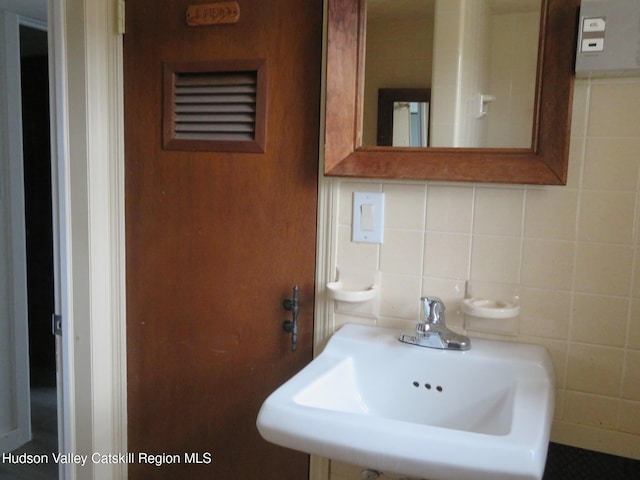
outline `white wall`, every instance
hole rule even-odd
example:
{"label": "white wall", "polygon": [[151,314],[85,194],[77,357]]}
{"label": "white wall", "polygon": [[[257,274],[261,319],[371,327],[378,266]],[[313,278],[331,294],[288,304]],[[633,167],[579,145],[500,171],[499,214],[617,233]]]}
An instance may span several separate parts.
{"label": "white wall", "polygon": [[536,71],[537,67],[537,45],[540,17],[539,12],[528,12],[494,15],[492,21],[492,32],[491,77],[487,92],[495,96],[497,100],[488,106],[488,143],[492,146],[510,148],[525,148],[531,145],[533,122]]}
{"label": "white wall", "polygon": [[490,13],[485,1],[451,0],[437,0],[435,12],[434,55],[433,66],[431,133],[431,146],[458,147],[483,146],[486,139],[486,122],[477,116],[479,93],[488,93],[488,70],[490,62],[489,39]]}
{"label": "white wall", "polygon": [[456,125],[459,109],[460,89],[460,64],[459,59],[461,55],[462,43],[461,23],[463,18],[464,0],[437,0],[435,8],[434,50],[432,80],[430,140],[431,146],[437,147],[444,146],[454,146],[456,141]]}
{"label": "white wall", "polygon": [[462,34],[459,86],[459,95],[455,137],[453,146],[460,147],[486,147],[486,117],[479,117],[479,95],[489,93],[489,71],[491,58],[490,51],[490,31],[491,15],[485,1],[466,1],[462,21]]}
{"label": "white wall", "polygon": [[0,0],[0,10],[10,11],[11,12],[22,15],[29,18],[43,22],[47,22],[47,0]]}
{"label": "white wall", "polygon": [[[11,338],[9,334],[11,326],[10,319],[12,315],[10,304],[12,295],[11,278],[12,265],[10,261],[10,248],[11,242],[9,218],[10,209],[9,196],[9,173],[8,152],[6,147],[8,143],[7,127],[6,84],[6,75],[0,75],[0,147],[0,175],[0,269],[3,273],[0,277],[0,332],[4,332],[0,337],[0,389],[0,430],[0,435],[11,430],[14,423],[13,418],[14,414],[11,399],[13,395],[13,390],[10,373],[11,369],[12,345]],[[0,38],[4,39],[4,30],[5,17],[4,13],[0,11]],[[0,66],[5,64],[5,48],[0,50]],[[5,66],[0,71],[5,72]]]}
{"label": "white wall", "polygon": [[383,20],[367,24],[366,66],[364,93],[363,132],[363,145],[377,145],[377,112],[378,92],[379,88],[430,88],[433,50],[433,17],[425,10],[424,14],[410,19],[404,18],[394,21]]}
{"label": "white wall", "polygon": [[20,93],[19,18],[15,13],[0,11],[0,118],[0,269],[2,276],[0,283],[0,368],[0,448],[4,451],[15,448],[31,438],[30,426],[26,269],[26,240],[24,208],[22,142]]}
{"label": "white wall", "polygon": [[[537,59],[539,20],[539,12],[523,13],[502,13],[491,10],[489,3],[482,0],[444,0],[436,2],[436,27],[434,41],[436,53],[434,57],[432,99],[431,136],[432,146],[479,147],[515,147],[526,148],[531,145]],[[495,102],[487,104],[488,116],[480,116],[481,107],[480,94],[495,96]]]}

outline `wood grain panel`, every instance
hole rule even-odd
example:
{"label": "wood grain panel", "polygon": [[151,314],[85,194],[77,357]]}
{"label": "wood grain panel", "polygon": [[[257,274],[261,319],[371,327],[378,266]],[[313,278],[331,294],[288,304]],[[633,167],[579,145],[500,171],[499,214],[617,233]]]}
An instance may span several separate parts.
{"label": "wood grain panel", "polygon": [[[269,393],[311,360],[314,289],[322,8],[322,1],[243,1],[241,21],[229,26],[189,28],[184,19],[187,1],[128,0],[125,45],[127,316],[129,451],[160,453],[212,452],[211,464],[130,465],[131,479],[219,478],[306,479],[308,456],[268,444],[259,437],[255,424],[258,408]],[[263,153],[162,150],[162,85],[163,63],[217,61],[264,58],[269,70],[266,109],[266,135]],[[282,321],[288,316],[280,302],[291,293],[294,282],[300,285],[301,308],[298,351],[290,352],[290,335],[282,331]]]}

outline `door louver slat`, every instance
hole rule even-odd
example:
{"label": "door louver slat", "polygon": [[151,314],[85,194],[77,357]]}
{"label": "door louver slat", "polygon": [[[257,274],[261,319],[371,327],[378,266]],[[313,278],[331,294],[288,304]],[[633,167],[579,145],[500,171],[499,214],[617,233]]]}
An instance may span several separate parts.
{"label": "door louver slat", "polygon": [[[165,148],[172,149],[226,151],[263,151],[261,144],[264,138],[264,113],[259,103],[261,94],[260,69],[239,71],[219,70],[205,71],[202,64],[196,64],[198,71],[180,71],[169,69],[169,76],[165,66],[165,82],[169,82],[165,87],[170,93],[165,92]],[[166,125],[169,118],[171,125]]]}
{"label": "door louver slat", "polygon": [[183,94],[179,96],[176,96],[175,102],[177,106],[187,104],[199,104],[203,105],[210,104],[224,104],[231,105],[238,104],[255,105],[255,95],[237,94],[213,94],[203,95]]}
{"label": "door louver slat", "polygon": [[[256,110],[255,105],[248,104],[240,105],[236,105],[216,104],[215,108],[217,112],[228,112],[232,111],[251,112],[255,112]],[[176,106],[175,111],[179,113],[182,112],[198,112],[207,111],[214,107],[210,105],[186,104],[180,104]]]}
{"label": "door louver slat", "polygon": [[[174,117],[176,139],[187,138],[182,135],[198,133],[198,137],[206,139],[206,133],[213,135],[220,140],[243,139],[250,140],[254,139],[255,114],[247,114],[242,110],[246,107],[255,110],[256,75],[245,73],[234,74],[213,72],[215,73],[182,73],[176,75],[175,106],[186,104],[200,107],[201,111],[196,114],[189,112],[176,113]],[[215,107],[220,104],[228,108],[228,113],[222,116],[218,115]]]}

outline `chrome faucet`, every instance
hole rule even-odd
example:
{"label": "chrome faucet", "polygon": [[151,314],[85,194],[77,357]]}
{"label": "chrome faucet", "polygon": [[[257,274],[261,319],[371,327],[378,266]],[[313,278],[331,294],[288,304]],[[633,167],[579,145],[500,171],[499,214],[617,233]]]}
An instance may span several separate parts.
{"label": "chrome faucet", "polygon": [[446,326],[444,313],[445,309],[445,305],[440,298],[430,296],[421,298],[422,310],[422,317],[415,330],[415,334],[401,334],[400,341],[418,346],[441,349],[458,350],[467,350],[472,346],[469,337],[455,333]]}

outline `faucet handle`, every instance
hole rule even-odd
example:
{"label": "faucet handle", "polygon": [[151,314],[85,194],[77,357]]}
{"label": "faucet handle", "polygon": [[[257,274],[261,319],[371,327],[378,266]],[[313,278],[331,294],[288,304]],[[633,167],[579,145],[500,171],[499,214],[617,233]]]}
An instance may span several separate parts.
{"label": "faucet handle", "polygon": [[439,297],[431,296],[421,298],[423,318],[423,322],[430,323],[439,323],[442,318],[444,324],[444,316],[445,306],[443,301]]}

